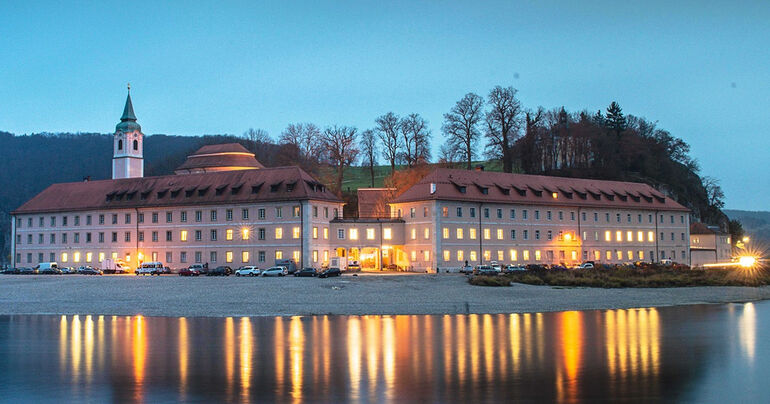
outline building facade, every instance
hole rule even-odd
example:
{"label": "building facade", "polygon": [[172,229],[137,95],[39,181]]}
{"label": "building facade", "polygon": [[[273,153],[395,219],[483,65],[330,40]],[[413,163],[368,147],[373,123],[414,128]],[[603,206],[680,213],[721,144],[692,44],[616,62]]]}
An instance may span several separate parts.
{"label": "building facade", "polygon": [[732,252],[731,239],[729,234],[723,232],[718,228],[706,226],[705,224],[696,222],[691,224],[690,231],[690,242],[691,264],[693,267],[707,264],[726,263],[730,262],[732,257]]}

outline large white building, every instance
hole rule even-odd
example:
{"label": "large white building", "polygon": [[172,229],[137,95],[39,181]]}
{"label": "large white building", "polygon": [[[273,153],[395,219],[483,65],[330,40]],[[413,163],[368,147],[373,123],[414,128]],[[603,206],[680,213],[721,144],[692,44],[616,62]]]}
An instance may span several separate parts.
{"label": "large white building", "polygon": [[113,179],[59,184],[55,183],[12,212],[12,258],[14,266],[33,266],[40,262],[57,261],[61,265],[98,265],[107,259],[120,260],[133,267],[144,261],[162,261],[174,269],[196,263],[270,266],[280,259],[294,259],[298,265],[320,267],[339,257],[360,261],[363,270],[395,269],[416,271],[457,270],[463,265],[495,261],[503,263],[574,264],[585,261],[616,263],[669,260],[690,264],[689,212],[686,208],[646,184],[438,168],[398,196],[393,189],[360,190],[360,205],[376,213],[342,218],[343,201],[299,167],[264,168],[249,151],[237,144],[205,146],[193,154],[171,176],[143,177],[143,136],[129,97],[114,136]]}

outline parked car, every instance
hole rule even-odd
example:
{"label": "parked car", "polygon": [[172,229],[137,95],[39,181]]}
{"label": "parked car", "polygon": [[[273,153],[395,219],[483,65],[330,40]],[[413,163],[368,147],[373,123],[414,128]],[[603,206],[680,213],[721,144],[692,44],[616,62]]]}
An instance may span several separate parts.
{"label": "parked car", "polygon": [[491,261],[490,265],[492,269],[494,269],[497,273],[501,273],[502,271],[502,265],[500,264],[496,261]]}
{"label": "parked car", "polygon": [[673,265],[673,261],[670,259],[664,259],[666,258],[662,259],[661,258],[660,263],[663,265],[669,266]]}
{"label": "parked car", "polygon": [[325,278],[335,276],[341,276],[341,272],[339,268],[333,267],[331,267],[318,274],[319,279],[320,278]]}
{"label": "parked car", "polygon": [[459,272],[462,273],[468,274],[472,274],[473,272],[473,267],[469,265],[465,265],[461,267]]}
{"label": "parked car", "polygon": [[495,276],[499,273],[496,270],[489,265],[477,265],[474,270],[474,274],[477,275]]}
{"label": "parked car", "polygon": [[188,267],[188,269],[192,270],[197,271],[198,274],[203,274],[205,275],[208,270],[208,266],[207,265],[199,264],[193,264]]}
{"label": "parked car", "polygon": [[208,276],[229,276],[233,272],[230,266],[220,266],[210,270],[205,274]]}
{"label": "parked car", "polygon": [[36,274],[36,270],[33,268],[27,267],[23,267],[18,269],[18,273],[27,275]]}
{"label": "parked car", "polygon": [[62,272],[62,274],[76,274],[77,272],[75,268],[73,267],[62,267],[64,268],[60,268]]}
{"label": "parked car", "polygon": [[97,269],[90,266],[82,266],[78,268],[77,272],[78,274],[89,275],[101,275],[104,273],[99,269]]}
{"label": "parked car", "polygon": [[576,269],[594,269],[594,264],[591,262],[586,262],[577,266]]}
{"label": "parked car", "polygon": [[301,270],[295,272],[294,275],[296,277],[314,277],[318,276],[318,272],[313,268],[304,268]]}
{"label": "parked car", "polygon": [[259,276],[261,271],[258,267],[254,266],[244,266],[239,268],[239,269],[235,271],[235,275],[239,277],[242,276]]}
{"label": "parked car", "polygon": [[361,270],[361,267],[359,261],[355,261],[355,260],[349,263],[346,268],[346,271],[351,272],[357,272]]}
{"label": "parked car", "polygon": [[292,259],[277,259],[274,266],[278,267],[278,266],[287,268],[286,269],[288,274],[292,274],[297,271],[297,267],[295,261]]}
{"label": "parked car", "polygon": [[58,262],[41,262],[34,268],[38,274],[60,274],[58,267]]}
{"label": "parked car", "polygon": [[11,267],[7,268],[0,273],[4,274],[19,274],[19,269],[17,268],[9,268]]}
{"label": "parked car", "polygon": [[199,276],[200,274],[200,270],[193,266],[189,266],[191,267],[180,269],[179,274],[179,276]]}
{"label": "parked car", "polygon": [[42,269],[38,269],[38,274],[56,275],[60,275],[63,273],[62,272],[59,268],[55,267],[47,267]]}
{"label": "parked car", "polygon": [[286,267],[280,266],[276,266],[268,268],[263,271],[262,270],[261,276],[265,277],[274,276],[284,276],[288,275],[288,270]]}
{"label": "parked car", "polygon": [[504,272],[505,273],[512,273],[526,271],[526,268],[522,265],[516,265],[510,264],[505,267]]}
{"label": "parked car", "polygon": [[160,262],[144,262],[136,271],[136,275],[159,275],[166,272],[167,267],[166,267]]}

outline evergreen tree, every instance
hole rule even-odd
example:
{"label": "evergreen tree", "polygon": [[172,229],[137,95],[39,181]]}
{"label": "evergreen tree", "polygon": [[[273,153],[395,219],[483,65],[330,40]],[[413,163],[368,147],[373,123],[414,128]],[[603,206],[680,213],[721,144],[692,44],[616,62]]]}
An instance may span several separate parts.
{"label": "evergreen tree", "polygon": [[613,101],[607,109],[607,115],[604,123],[606,128],[615,132],[617,136],[620,136],[621,132],[625,131],[627,127],[627,122],[625,117],[622,112],[621,108],[617,102]]}

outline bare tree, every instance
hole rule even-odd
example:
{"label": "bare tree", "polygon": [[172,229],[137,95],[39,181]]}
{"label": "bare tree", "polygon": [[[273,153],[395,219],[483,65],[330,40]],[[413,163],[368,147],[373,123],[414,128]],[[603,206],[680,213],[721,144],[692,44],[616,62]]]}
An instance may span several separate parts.
{"label": "bare tree", "polygon": [[335,126],[326,128],[322,134],[322,144],[325,151],[332,166],[336,169],[337,175],[335,187],[338,195],[342,195],[342,185],[344,169],[352,164],[356,159],[359,153],[356,141],[357,129],[354,127],[333,125]]}
{"label": "bare tree", "polygon": [[474,151],[481,135],[479,124],[485,115],[482,110],[484,101],[481,97],[474,93],[468,93],[456,103],[449,113],[444,114],[444,123],[442,127],[442,131],[446,137],[447,147],[461,150],[464,158],[467,163],[467,169],[471,169],[474,155]]}
{"label": "bare tree", "polygon": [[446,163],[452,165],[456,162],[462,158],[461,153],[459,149],[452,144],[447,141],[441,146],[439,158],[439,163]]}
{"label": "bare tree", "polygon": [[374,187],[374,167],[377,162],[377,139],[373,130],[369,129],[361,133],[361,148],[364,158],[363,163],[369,168],[371,179],[371,187]]}
{"label": "bare tree", "polygon": [[389,112],[375,119],[377,134],[381,142],[384,156],[391,166],[391,174],[395,172],[395,164],[399,154],[402,145],[401,138],[399,135],[400,124],[400,120],[398,116],[392,112]]}
{"label": "bare tree", "polygon": [[517,90],[512,87],[504,88],[500,86],[496,86],[490,91],[487,102],[489,109],[486,113],[485,119],[487,125],[486,136],[488,140],[487,146],[489,154],[502,159],[503,163],[503,171],[509,173],[513,171],[513,161],[512,146],[519,136],[522,125],[522,107],[520,102],[516,97]]}
{"label": "bare tree", "polygon": [[318,127],[312,123],[297,123],[295,124],[289,124],[285,130],[281,134],[279,141],[280,144],[288,144],[296,146],[300,151],[303,158],[309,161],[318,162],[321,158],[321,154],[323,147],[321,140],[321,133]]}
{"label": "bare tree", "polygon": [[258,153],[261,146],[272,141],[267,131],[260,129],[249,128],[248,130],[243,133],[242,138],[248,141],[249,149],[256,154]]}
{"label": "bare tree", "polygon": [[428,161],[430,158],[430,143],[429,145],[430,131],[428,128],[428,122],[418,114],[413,113],[401,119],[399,129],[403,142],[403,148],[401,155],[403,159],[410,168],[420,161]]}

